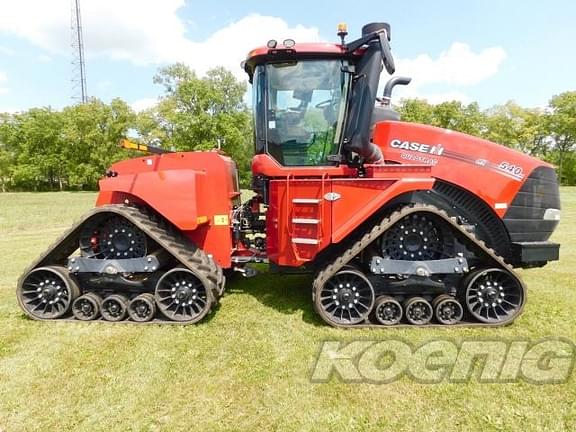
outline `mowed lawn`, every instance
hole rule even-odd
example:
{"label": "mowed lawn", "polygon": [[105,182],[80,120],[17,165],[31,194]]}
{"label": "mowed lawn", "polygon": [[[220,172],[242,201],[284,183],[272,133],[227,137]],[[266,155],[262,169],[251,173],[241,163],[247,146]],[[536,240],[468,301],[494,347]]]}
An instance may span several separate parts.
{"label": "mowed lawn", "polygon": [[321,384],[309,382],[311,371],[322,340],[338,340],[403,338],[417,343],[441,337],[459,341],[465,338],[528,338],[534,341],[547,336],[561,336],[576,340],[576,188],[562,189],[562,222],[553,239],[562,243],[561,260],[543,268],[521,272],[529,287],[529,300],[523,316],[506,328],[375,329],[341,330],[327,327],[313,314],[309,277],[264,275],[251,279],[236,279],[230,283],[217,311],[197,326],[144,326],[92,323],[35,322],[24,317],[16,304],[15,285],[21,271],[79,216],[93,205],[95,193],[0,194],[0,431],[75,431],[282,430],[349,431],[353,430],[486,431],[576,430],[576,379],[560,385],[504,384],[481,384],[474,380],[465,384],[419,384],[405,378],[391,384],[347,384],[335,380]]}

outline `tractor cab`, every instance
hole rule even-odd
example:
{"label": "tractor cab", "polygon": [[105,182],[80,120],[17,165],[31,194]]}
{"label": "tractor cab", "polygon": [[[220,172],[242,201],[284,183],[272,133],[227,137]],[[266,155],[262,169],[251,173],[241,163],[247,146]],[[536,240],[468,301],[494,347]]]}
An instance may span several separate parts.
{"label": "tractor cab", "polygon": [[398,119],[398,115],[389,108],[389,97],[393,85],[407,83],[397,79],[391,80],[392,85],[387,87],[388,97],[381,100],[379,106],[375,108],[380,74],[384,65],[388,73],[394,73],[394,63],[389,48],[390,26],[384,23],[372,23],[363,27],[361,39],[348,43],[343,42],[347,33],[345,27],[338,26],[342,44],[314,43],[297,44],[289,38],[281,44],[271,39],[266,46],[251,51],[243,65],[253,87],[252,101],[254,118],[255,154],[267,154],[282,166],[327,166],[356,161],[376,163],[383,161],[381,150],[370,142],[371,128],[375,121]]}

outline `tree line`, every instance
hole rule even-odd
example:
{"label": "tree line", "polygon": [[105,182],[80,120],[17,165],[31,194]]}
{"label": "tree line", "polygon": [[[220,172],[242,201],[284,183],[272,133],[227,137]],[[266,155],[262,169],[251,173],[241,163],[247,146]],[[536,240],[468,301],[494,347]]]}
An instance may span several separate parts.
{"label": "tree line", "polygon": [[176,64],[160,69],[153,81],[164,87],[164,94],[155,106],[142,112],[134,112],[126,102],[118,98],[107,104],[93,97],[86,103],[55,110],[49,107],[35,108],[16,113],[0,113],[0,191],[96,190],[98,181],[109,166],[116,161],[136,156],[141,153],[119,148],[121,138],[134,137],[142,143],[158,145],[175,150],[209,150],[220,144],[221,150],[236,159],[244,186],[248,184],[252,144],[251,113],[243,101],[247,85],[235,79],[230,72],[222,68],[211,69],[205,77],[199,77],[185,65]]}
{"label": "tree line", "polygon": [[522,107],[511,101],[482,111],[477,103],[464,104],[454,101],[432,105],[423,100],[415,99],[403,100],[398,108],[404,121],[417,122],[458,131],[486,139],[512,148],[535,157],[545,160],[557,166],[558,175],[563,185],[576,185],[576,91],[569,91],[552,97],[549,101],[547,107],[534,109]]}
{"label": "tree line", "polygon": [[[218,146],[237,162],[243,187],[249,186],[252,137],[251,113],[244,102],[246,85],[223,68],[212,69],[203,77],[199,77],[183,63],[160,68],[153,81],[164,88],[164,93],[155,106],[142,112],[134,112],[126,102],[117,98],[108,103],[93,98],[87,103],[56,110],[49,107],[35,108],[16,113],[0,113],[0,191],[96,190],[98,180],[113,162],[138,155],[117,146],[121,139],[132,135],[145,144],[158,144],[174,150],[208,150]],[[397,107],[405,121],[412,121],[460,131],[506,145],[557,165],[563,184],[576,185],[576,92],[566,92],[551,98],[545,109],[528,109],[511,102],[482,111],[476,103],[464,104],[454,101],[433,105],[418,99],[401,100]]]}

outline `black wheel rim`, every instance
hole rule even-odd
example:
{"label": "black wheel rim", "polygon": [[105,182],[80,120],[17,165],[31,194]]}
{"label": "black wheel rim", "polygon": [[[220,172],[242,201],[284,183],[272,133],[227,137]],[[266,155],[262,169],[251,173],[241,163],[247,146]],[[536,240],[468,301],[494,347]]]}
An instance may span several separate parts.
{"label": "black wheel rim", "polygon": [[441,259],[449,256],[453,247],[453,238],[449,230],[439,221],[432,216],[421,213],[415,213],[405,217],[391,227],[383,236],[381,242],[382,253],[385,258],[416,261]]}
{"label": "black wheel rim", "polygon": [[80,238],[80,248],[83,256],[90,258],[107,259],[119,259],[140,258],[146,256],[147,250],[146,236],[143,232],[130,222],[119,216],[112,216],[100,222],[96,226],[88,225],[83,231]]}
{"label": "black wheel rim", "polygon": [[442,324],[450,325],[458,322],[462,319],[463,315],[463,309],[459,302],[455,299],[451,298],[441,299],[436,305],[435,312],[436,319]]}
{"label": "black wheel rim", "polygon": [[157,305],[161,312],[168,318],[175,321],[179,321],[194,322],[200,320],[210,309],[212,301],[205,286],[200,279],[188,269],[173,269],[162,276],[158,282],[156,287],[155,296]]}
{"label": "black wheel rim", "polygon": [[417,325],[422,325],[428,323],[431,319],[433,315],[432,307],[429,302],[424,299],[418,298],[409,300],[405,308],[405,312],[407,320],[411,323]]}
{"label": "black wheel rim", "polygon": [[377,301],[375,308],[375,314],[376,318],[381,324],[386,325],[394,325],[400,322],[402,318],[403,312],[402,307],[399,302],[391,298],[384,298]]}
{"label": "black wheel rim", "polygon": [[19,299],[26,312],[34,317],[42,319],[53,319],[61,317],[69,311],[74,296],[72,291],[71,282],[62,274],[54,269],[50,268],[44,267],[32,271],[26,276],[18,290]]}
{"label": "black wheel rim", "polygon": [[319,305],[324,316],[332,322],[340,325],[355,324],[366,320],[372,309],[374,304],[374,293],[372,285],[363,274],[355,270],[346,269],[339,272],[326,281],[320,293],[319,300]]}
{"label": "black wheel rim", "polygon": [[80,320],[93,320],[98,316],[99,312],[99,303],[91,296],[86,294],[77,298],[72,305],[72,309],[74,317]]}
{"label": "black wheel rim", "polygon": [[479,271],[472,273],[466,280],[465,291],[465,299],[468,310],[472,316],[482,322],[489,323],[503,323],[511,320],[520,313],[524,300],[524,293],[523,288],[519,280],[509,273],[500,269],[488,269]]}
{"label": "black wheel rim", "polygon": [[109,321],[119,321],[125,318],[127,313],[126,306],[127,300],[123,297],[113,295],[104,299],[101,306],[101,313],[103,318]]}
{"label": "black wheel rim", "polygon": [[153,296],[151,299],[146,296],[138,296],[131,301],[129,305],[128,311],[131,318],[135,321],[141,322],[150,321],[154,317],[155,311],[155,306]]}

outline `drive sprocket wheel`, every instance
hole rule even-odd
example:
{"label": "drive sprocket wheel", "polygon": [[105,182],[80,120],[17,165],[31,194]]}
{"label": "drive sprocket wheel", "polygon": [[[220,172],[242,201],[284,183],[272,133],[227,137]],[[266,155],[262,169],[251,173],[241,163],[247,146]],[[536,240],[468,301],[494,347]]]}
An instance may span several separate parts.
{"label": "drive sprocket wheel", "polygon": [[495,268],[477,270],[471,273],[464,279],[462,287],[464,291],[464,300],[468,310],[473,317],[482,322],[504,324],[513,320],[522,310],[525,300],[525,296],[524,289],[520,281],[511,273],[501,269]]}
{"label": "drive sprocket wheel", "polygon": [[40,319],[54,319],[59,318],[68,313],[73,302],[80,294],[80,290],[74,281],[69,276],[68,272],[65,268],[58,266],[47,266],[37,268],[31,271],[22,279],[17,288],[17,300],[24,311],[33,318]]}
{"label": "drive sprocket wheel", "polygon": [[365,321],[368,317],[373,307],[375,299],[374,290],[369,280],[359,271],[349,267],[338,272],[328,279],[317,293],[315,293],[315,307],[323,319],[330,323],[337,325],[353,325]]}
{"label": "drive sprocket wheel", "polygon": [[384,258],[400,260],[422,261],[423,260],[435,260],[449,257],[453,254],[454,242],[453,233],[439,220],[433,216],[425,213],[415,213],[406,216],[395,224],[382,235],[381,242],[381,250]]}
{"label": "drive sprocket wheel", "polygon": [[107,259],[121,259],[140,258],[146,256],[147,250],[147,239],[145,234],[132,223],[120,216],[116,215],[112,215],[100,220],[98,223],[87,225],[81,232],[79,244],[82,256],[90,258]]}
{"label": "drive sprocket wheel", "polygon": [[212,290],[207,288],[210,283],[200,275],[184,268],[175,268],[165,273],[158,281],[155,290],[155,298],[158,309],[168,318],[175,321],[193,323],[199,321],[209,312],[214,301]]}

